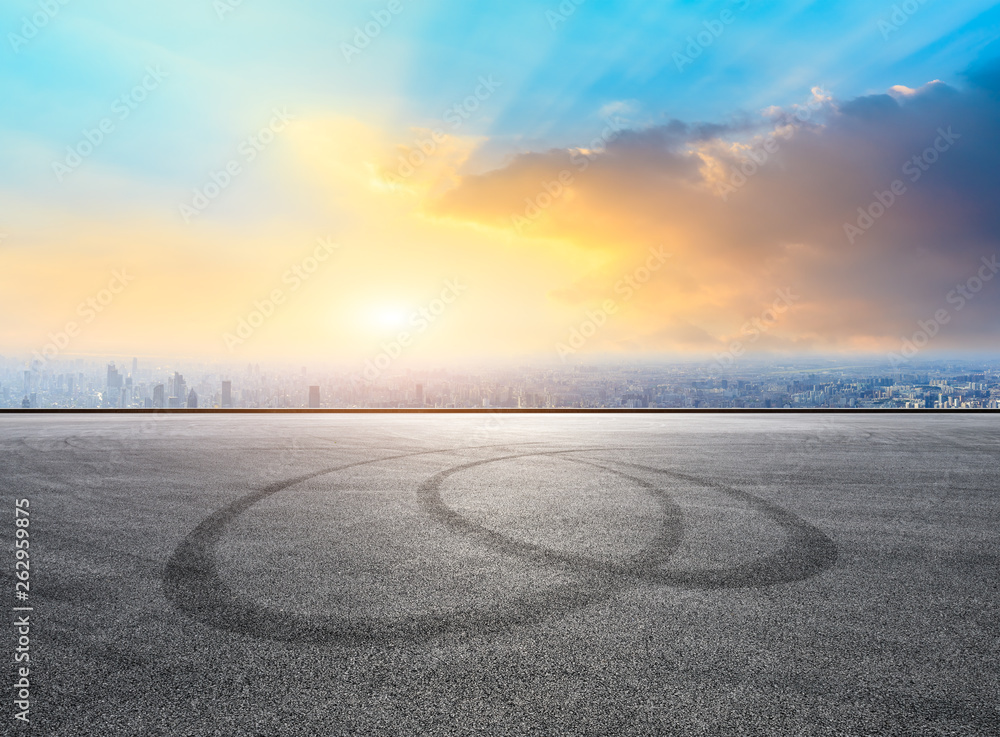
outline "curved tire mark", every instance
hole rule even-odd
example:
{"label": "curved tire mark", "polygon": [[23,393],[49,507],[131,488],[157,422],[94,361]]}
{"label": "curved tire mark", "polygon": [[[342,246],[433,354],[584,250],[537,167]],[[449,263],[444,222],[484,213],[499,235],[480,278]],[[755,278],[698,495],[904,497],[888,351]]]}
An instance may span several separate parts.
{"label": "curved tire mark", "polygon": [[[682,536],[681,514],[678,506],[664,494],[647,482],[617,471],[601,464],[573,459],[567,460],[604,469],[630,478],[651,492],[665,508],[665,527],[644,558],[630,566],[600,563],[581,555],[564,553],[542,546],[514,540],[496,531],[468,519],[446,505],[441,497],[441,486],[450,475],[485,464],[525,456],[507,456],[476,461],[442,471],[421,485],[420,492],[425,509],[433,516],[457,532],[472,535],[491,547],[505,553],[521,555],[542,564],[562,563],[578,569],[632,577],[638,582],[666,585],[691,589],[754,588],[804,580],[832,567],[837,562],[838,550],[832,539],[816,527],[781,507],[741,490],[687,474],[623,461],[609,461],[615,464],[639,469],[713,489],[768,517],[785,532],[785,543],[780,550],[758,560],[727,568],[671,570],[660,567],[676,549]],[[556,455],[550,452],[528,455]],[[581,452],[570,450],[558,453]]]}
{"label": "curved tire mark", "polygon": [[[369,617],[352,618],[307,616],[273,609],[243,599],[221,580],[214,557],[215,549],[228,525],[257,503],[294,485],[331,473],[355,467],[417,456],[455,452],[451,449],[409,453],[346,464],[291,478],[243,496],[206,518],[178,545],[166,566],[163,576],[163,590],[166,597],[177,609],[208,625],[240,634],[277,641],[320,644],[355,643],[402,638],[410,640],[430,639],[443,634],[461,634],[504,629],[520,624],[535,623],[556,613],[579,607],[612,595],[618,589],[598,576],[585,577],[580,583],[549,588],[543,596],[518,598],[508,602],[502,609],[489,611],[463,610],[424,614],[393,620]],[[489,446],[463,447],[458,450],[497,447],[512,447],[510,443]]]}
{"label": "curved tire mark", "polygon": [[[461,464],[437,473],[419,486],[418,497],[426,512],[451,530],[471,537],[501,553],[574,573],[578,581],[546,589],[537,596],[522,596],[506,602],[502,607],[483,610],[468,609],[425,613],[394,619],[372,617],[310,616],[280,611],[243,599],[222,581],[215,562],[215,549],[230,523],[259,502],[292,486],[337,471],[404,458],[465,450],[513,446],[508,444],[413,452],[341,465],[277,482],[240,498],[206,518],[178,545],[163,574],[164,593],[177,609],[210,626],[254,637],[279,641],[320,644],[356,643],[395,639],[424,640],[447,634],[476,634],[539,621],[596,602],[641,583],[700,589],[759,587],[802,580],[828,569],[837,561],[837,546],[823,532],[781,507],[743,491],[683,473],[615,460],[608,462],[711,488],[772,519],[787,534],[783,549],[761,559],[730,568],[671,570],[662,567],[678,548],[684,534],[680,507],[668,494],[646,480],[602,464],[566,457],[570,454],[604,449],[590,448],[510,454]],[[655,538],[629,563],[609,563],[513,539],[466,518],[446,505],[440,491],[450,476],[491,463],[545,455],[604,470],[630,480],[648,492],[662,506],[663,523]]]}

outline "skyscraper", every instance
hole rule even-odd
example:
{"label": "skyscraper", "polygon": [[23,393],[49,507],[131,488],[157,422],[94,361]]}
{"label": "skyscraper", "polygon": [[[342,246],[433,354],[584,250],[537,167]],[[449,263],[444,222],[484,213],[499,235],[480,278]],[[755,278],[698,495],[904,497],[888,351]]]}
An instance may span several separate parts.
{"label": "skyscraper", "polygon": [[187,408],[198,408],[198,397],[195,390],[192,388],[189,393],[187,397]]}
{"label": "skyscraper", "polygon": [[183,406],[187,393],[186,383],[183,376],[176,371],[171,381],[171,398],[177,398],[177,406]]}
{"label": "skyscraper", "polygon": [[231,380],[222,381],[222,395],[221,404],[222,408],[232,408],[232,391],[231,393],[232,384]]}
{"label": "skyscraper", "polygon": [[164,408],[165,404],[165,388],[163,384],[158,384],[154,387],[153,394],[153,406],[156,408]]}
{"label": "skyscraper", "polygon": [[116,394],[124,385],[124,378],[118,371],[114,363],[112,362],[107,367],[107,378],[106,385],[108,390],[115,390]]}
{"label": "skyscraper", "polygon": [[417,405],[422,407],[424,405],[424,401],[423,384],[416,384],[416,401]]}
{"label": "skyscraper", "polygon": [[320,388],[317,384],[316,386],[310,386],[309,389],[308,408],[312,409],[316,409],[320,408]]}
{"label": "skyscraper", "polygon": [[107,365],[106,386],[102,401],[103,407],[121,407],[122,403],[121,396],[124,385],[124,378],[118,371],[113,362]]}

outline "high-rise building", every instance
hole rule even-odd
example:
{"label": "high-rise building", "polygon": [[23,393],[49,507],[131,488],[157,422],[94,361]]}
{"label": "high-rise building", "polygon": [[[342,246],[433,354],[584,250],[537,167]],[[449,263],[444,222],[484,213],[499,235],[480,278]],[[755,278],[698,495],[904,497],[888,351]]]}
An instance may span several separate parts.
{"label": "high-rise building", "polygon": [[424,406],[424,399],[423,384],[416,384],[416,402],[418,406]]}
{"label": "high-rise building", "polygon": [[132,362],[131,375],[133,378],[136,377],[137,373],[137,358],[133,356]]}
{"label": "high-rise building", "polygon": [[108,391],[113,390],[117,393],[124,385],[124,377],[119,372],[113,362],[107,366],[107,379],[106,384]]}
{"label": "high-rise building", "polygon": [[176,397],[182,405],[187,395],[187,387],[183,375],[175,372],[171,382],[171,397]]}
{"label": "high-rise building", "polygon": [[232,384],[231,380],[226,380],[222,382],[222,393],[221,406],[224,408],[232,408]]}
{"label": "high-rise building", "polygon": [[198,397],[195,390],[192,388],[189,393],[187,397],[187,408],[198,408]]}
{"label": "high-rise building", "polygon": [[312,409],[316,409],[320,408],[320,388],[317,384],[316,386],[310,386],[309,389],[308,408]]}
{"label": "high-rise building", "polygon": [[153,406],[156,408],[165,408],[165,388],[163,384],[157,384],[153,390]]}

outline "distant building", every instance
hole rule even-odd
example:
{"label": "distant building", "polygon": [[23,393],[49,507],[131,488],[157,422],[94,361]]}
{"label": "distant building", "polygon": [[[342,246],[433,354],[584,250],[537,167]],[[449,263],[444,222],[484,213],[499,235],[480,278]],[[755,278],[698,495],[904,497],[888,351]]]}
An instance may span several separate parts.
{"label": "distant building", "polygon": [[424,399],[423,384],[416,384],[416,401],[419,406],[424,406]]}
{"label": "distant building", "polygon": [[163,384],[157,384],[153,390],[153,399],[152,403],[155,408],[165,408],[165,388]]}
{"label": "distant building", "polygon": [[232,408],[232,383],[230,380],[222,381],[222,393],[221,404],[222,408]]}
{"label": "distant building", "polygon": [[189,393],[187,397],[187,408],[198,408],[198,397],[194,389],[192,388]]}
{"label": "distant building", "polygon": [[320,387],[317,385],[309,387],[308,408],[312,409],[316,409],[320,408]]}
{"label": "distant building", "polygon": [[187,395],[186,383],[183,376],[175,371],[172,381],[171,392],[171,396],[179,398],[182,402]]}
{"label": "distant building", "polygon": [[124,377],[117,369],[114,363],[112,363],[107,366],[107,377],[106,384],[108,391],[113,390],[117,393],[124,385]]}

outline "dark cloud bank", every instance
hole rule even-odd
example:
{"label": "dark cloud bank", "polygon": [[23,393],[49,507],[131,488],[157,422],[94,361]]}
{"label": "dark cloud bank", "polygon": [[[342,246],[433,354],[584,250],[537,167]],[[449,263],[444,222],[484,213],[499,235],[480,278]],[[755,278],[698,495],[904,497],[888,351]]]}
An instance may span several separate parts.
{"label": "dark cloud bank", "polygon": [[[961,89],[933,81],[916,90],[900,88],[847,101],[827,99],[796,110],[772,110],[753,122],[722,125],[671,123],[650,129],[620,131],[603,151],[554,150],[517,157],[502,169],[467,178],[433,205],[435,213],[522,230],[535,236],[560,238],[615,252],[624,267],[653,243],[667,242],[676,254],[673,269],[648,288],[641,303],[649,318],[632,338],[649,350],[678,346],[677,333],[703,336],[689,345],[711,350],[728,329],[759,313],[777,289],[791,286],[802,299],[762,345],[791,349],[867,349],[884,352],[947,312],[927,349],[996,350],[1000,333],[1000,278],[992,279],[1000,249],[1000,63],[995,61],[968,71]],[[567,187],[536,213],[530,208],[547,184],[562,176]],[[577,285],[559,293],[585,301],[593,290]],[[753,144],[752,154],[732,149],[734,140]],[[657,317],[658,305],[670,305],[670,315]]]}

